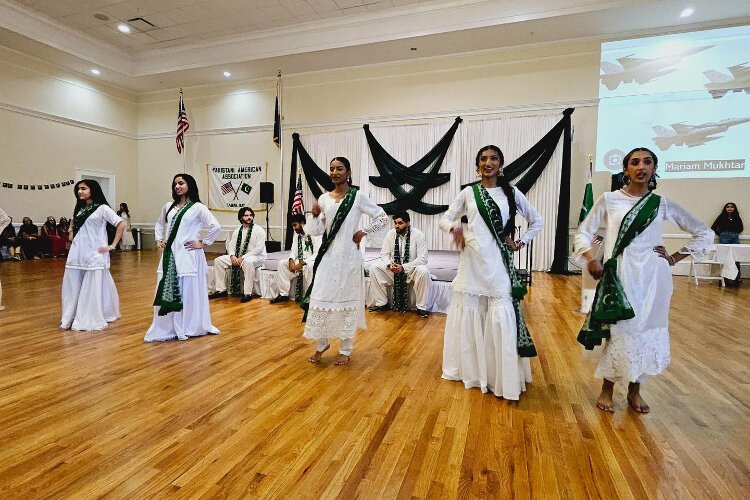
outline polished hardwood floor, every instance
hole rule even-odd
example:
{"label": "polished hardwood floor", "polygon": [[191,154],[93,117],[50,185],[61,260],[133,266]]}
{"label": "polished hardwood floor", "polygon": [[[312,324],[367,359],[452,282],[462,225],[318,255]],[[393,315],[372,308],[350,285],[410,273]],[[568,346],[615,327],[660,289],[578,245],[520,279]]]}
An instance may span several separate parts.
{"label": "polished hardwood floor", "polygon": [[329,353],[318,367],[306,362],[314,346],[301,337],[300,311],[293,303],[272,306],[260,298],[243,305],[236,298],[212,301],[213,320],[222,335],[147,345],[141,340],[151,320],[157,253],[145,252],[114,255],[112,271],[120,293],[122,318],[105,331],[88,333],[58,331],[63,259],[0,264],[6,310],[0,313],[0,490],[3,498],[515,498],[750,498],[750,288],[722,289],[714,282],[695,285],[677,276],[672,304],[672,364],[664,374],[646,382],[643,393],[653,413],[640,416],[627,408],[622,386],[617,388],[615,415],[602,413],[593,406],[600,384],[592,377],[597,355],[584,354],[574,339],[583,318],[578,314],[580,278],[537,274],[524,308],[541,356],[532,360],[533,382],[517,404],[440,379],[444,314],[420,320],[415,314],[368,313],[368,330],[357,337],[350,366],[336,367]]}

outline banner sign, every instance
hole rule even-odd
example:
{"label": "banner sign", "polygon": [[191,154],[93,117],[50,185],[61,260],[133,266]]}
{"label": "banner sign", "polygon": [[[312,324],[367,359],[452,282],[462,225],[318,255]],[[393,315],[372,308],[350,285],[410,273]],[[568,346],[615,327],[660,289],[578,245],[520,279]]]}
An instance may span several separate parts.
{"label": "banner sign", "polygon": [[38,191],[62,188],[66,188],[76,183],[72,180],[59,182],[40,184],[36,183],[32,184],[15,182],[0,181],[0,185],[2,188],[11,189],[25,190]]}
{"label": "banner sign", "polygon": [[265,164],[259,163],[255,164],[231,165],[207,165],[209,184],[209,193],[208,206],[210,210],[236,211],[243,206],[252,207],[259,204],[259,184],[265,177]]}

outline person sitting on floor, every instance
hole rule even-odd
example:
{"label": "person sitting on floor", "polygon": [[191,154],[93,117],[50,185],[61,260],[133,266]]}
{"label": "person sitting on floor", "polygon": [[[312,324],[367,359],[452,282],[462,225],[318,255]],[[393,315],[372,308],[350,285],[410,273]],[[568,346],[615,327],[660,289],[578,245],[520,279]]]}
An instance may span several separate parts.
{"label": "person sitting on floor", "polygon": [[276,277],[277,289],[280,294],[269,302],[275,304],[288,301],[291,288],[291,282],[296,276],[295,300],[301,301],[307,288],[312,279],[314,262],[322,240],[321,236],[311,236],[306,234],[304,229],[305,217],[301,214],[292,214],[291,222],[294,233],[290,252],[288,260],[279,260]]}
{"label": "person sitting on floor", "polygon": [[[227,254],[214,259],[214,284],[215,292],[209,297],[213,299],[227,296],[226,273],[231,267],[231,280],[229,292],[233,295],[239,295],[242,290],[241,302],[245,303],[252,299],[253,289],[256,274],[267,258],[265,245],[266,233],[262,227],[254,225],[254,211],[248,207],[243,207],[238,212],[238,220],[242,223],[232,234],[231,238],[226,243]],[[240,281],[244,274],[244,289],[240,285]]]}
{"label": "person sitting on floor", "polygon": [[66,245],[68,242],[68,235],[66,234],[62,238],[58,233],[58,224],[53,216],[49,216],[41,229],[41,238],[43,242],[44,252],[53,257],[64,256],[66,253]]}
{"label": "person sitting on floor", "polygon": [[[409,212],[403,211],[393,215],[394,227],[386,235],[382,244],[380,259],[374,262],[370,268],[370,284],[373,300],[368,310],[375,312],[391,309],[403,312],[409,307],[408,284],[413,283],[417,301],[417,314],[424,318],[429,316],[428,305],[432,283],[431,275],[427,266],[428,258],[426,239],[420,230],[411,227]],[[387,286],[393,286],[393,302],[389,305],[386,290]]]}
{"label": "person sitting on floor", "polygon": [[21,260],[20,247],[16,240],[16,232],[14,227],[12,224],[12,217],[8,217],[8,223],[0,233],[0,253],[3,259],[10,259]]}
{"label": "person sitting on floor", "polygon": [[16,242],[21,248],[26,259],[37,259],[41,258],[42,245],[39,236],[39,230],[37,226],[33,224],[32,218],[27,217],[23,217],[23,223],[19,229]]}

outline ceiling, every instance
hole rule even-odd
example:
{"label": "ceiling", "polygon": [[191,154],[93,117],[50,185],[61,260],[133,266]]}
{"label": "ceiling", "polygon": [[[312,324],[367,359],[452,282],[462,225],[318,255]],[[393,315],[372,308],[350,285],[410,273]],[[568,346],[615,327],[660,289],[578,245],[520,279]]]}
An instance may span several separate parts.
{"label": "ceiling", "polygon": [[[94,66],[101,71],[100,79],[128,90],[142,92],[176,87],[226,82],[223,71],[230,71],[232,81],[273,77],[279,68],[286,74],[431,57],[528,44],[587,38],[609,39],[646,33],[684,30],[699,27],[750,23],[750,0],[385,0],[0,0],[0,44],[92,77],[89,72]],[[130,34],[119,33],[117,25],[123,22],[133,27]],[[687,6],[696,10],[691,17],[679,17]]]}

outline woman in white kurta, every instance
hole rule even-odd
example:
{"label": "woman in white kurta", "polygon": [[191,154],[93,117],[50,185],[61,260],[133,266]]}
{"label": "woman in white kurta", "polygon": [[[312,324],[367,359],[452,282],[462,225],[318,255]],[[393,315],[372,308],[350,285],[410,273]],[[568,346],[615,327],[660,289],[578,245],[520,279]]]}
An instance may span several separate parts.
{"label": "woman in white kurta", "polygon": [[[388,218],[383,209],[358,190],[350,193],[351,171],[349,160],[339,156],[330,162],[330,176],[335,186],[334,190],[323,194],[311,209],[313,216],[306,226],[309,235],[318,236],[327,231],[330,235],[334,219],[346,196],[355,195],[350,210],[326,251],[317,253],[319,262],[309,291],[309,305],[304,332],[306,338],[316,340],[316,353],[308,359],[312,363],[318,363],[322,355],[329,347],[329,337],[341,339],[339,356],[334,364],[343,365],[348,363],[357,329],[365,329],[364,300],[364,261],[358,244],[367,233],[381,229],[388,224]],[[372,217],[371,224],[363,230],[358,228],[362,214]]]}
{"label": "woman in white kurta", "polygon": [[[604,379],[596,407],[609,412],[614,412],[612,397],[615,381],[629,382],[627,401],[634,410],[646,414],[650,409],[640,394],[640,385],[647,377],[661,373],[670,362],[668,323],[669,309],[673,286],[670,267],[688,255],[706,253],[713,245],[713,233],[708,227],[675,203],[661,197],[655,217],[641,233],[634,237],[617,258],[617,275],[634,314],[633,318],[618,321],[610,326],[609,339],[605,340],[602,354],[595,373],[595,377]],[[594,278],[599,280],[604,269],[602,263],[593,257],[592,242],[602,222],[607,226],[604,247],[605,261],[612,256],[623,219],[643,197],[655,188],[656,154],[645,148],[638,148],[628,153],[623,162],[626,184],[624,188],[600,196],[579,228],[575,238],[575,253]],[[671,255],[666,252],[662,235],[664,221],[669,221],[692,235],[692,239],[679,251]]]}
{"label": "woman in white kurta", "polygon": [[[158,247],[164,249],[169,241],[177,218],[179,225],[169,248],[173,255],[177,282],[181,301],[178,307],[167,312],[158,305],[160,288],[157,284],[157,299],[155,303],[153,321],[144,338],[145,342],[164,341],[174,339],[182,340],[208,334],[219,334],[219,330],[211,324],[206,277],[207,264],[203,247],[212,244],[220,232],[221,226],[205,205],[200,202],[198,187],[193,177],[187,174],[179,174],[174,177],[172,185],[173,201],[164,206],[155,225],[155,236]],[[158,284],[164,277],[164,266],[162,257],[157,270]],[[204,237],[200,237],[203,230],[207,231]]]}
{"label": "woman in white kurta", "polygon": [[135,241],[132,234],[131,218],[127,204],[128,203],[121,203],[120,208],[117,213],[124,221],[126,225],[121,242],[120,246],[123,250],[128,251],[135,247]]}
{"label": "woman in white kurta", "polygon": [[[452,300],[447,312],[444,342],[442,378],[449,380],[462,381],[467,389],[477,387],[509,400],[518,400],[531,378],[529,358],[519,356],[517,320],[511,293],[511,280],[494,237],[479,211],[471,185],[460,192],[440,221],[440,228],[452,233],[456,244],[461,252],[457,274],[453,282]],[[477,172],[483,185],[500,210],[505,225],[510,221],[510,228],[515,226],[507,192],[512,194],[516,212],[527,220],[529,228],[519,240],[506,239],[506,244],[513,250],[518,250],[530,242],[543,228],[543,220],[524,195],[502,178],[503,154],[497,146],[487,146],[479,151],[476,158]],[[460,221],[463,215],[469,219],[465,231]]]}
{"label": "woman in white kurta", "polygon": [[[114,250],[123,233],[125,225],[121,218],[109,207],[99,184],[92,180],[81,180],[74,186],[74,192],[78,201],[74,210],[73,231],[73,239],[67,258],[62,287],[62,315],[60,328],[65,330],[92,331],[105,329],[108,323],[120,318],[118,293],[109,270],[110,266],[110,252]],[[108,245],[107,222],[117,227],[113,245]]]}

